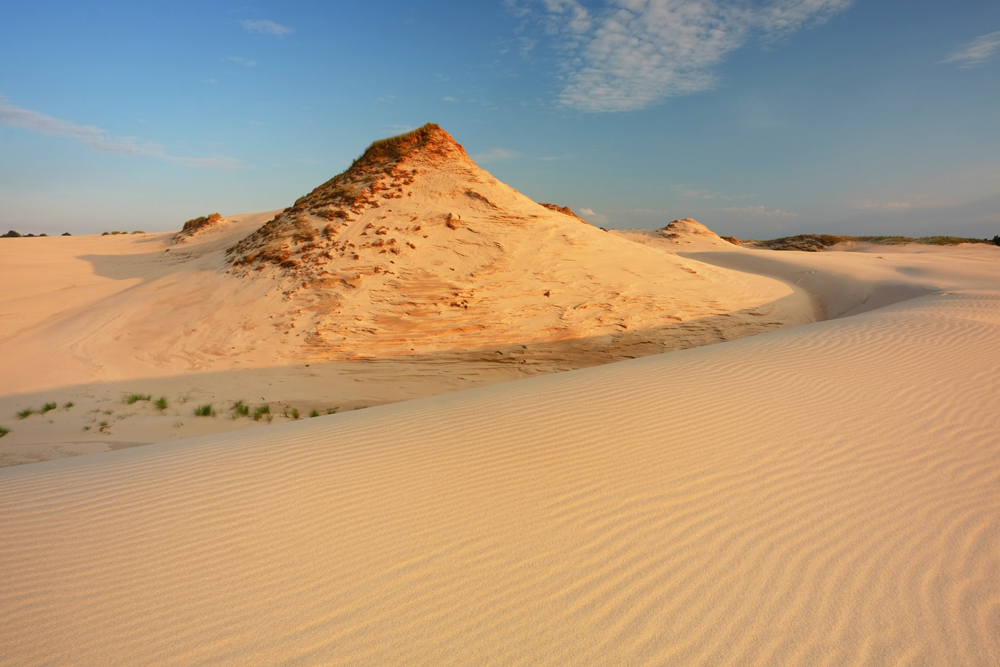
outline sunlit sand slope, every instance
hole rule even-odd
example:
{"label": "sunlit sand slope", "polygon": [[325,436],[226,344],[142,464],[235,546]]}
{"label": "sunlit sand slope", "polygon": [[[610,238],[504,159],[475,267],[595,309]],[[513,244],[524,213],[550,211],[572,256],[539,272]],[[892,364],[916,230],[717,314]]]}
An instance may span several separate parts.
{"label": "sunlit sand slope", "polygon": [[869,313],[716,345],[254,431],[0,470],[0,664],[6,665],[984,665],[1000,665],[1000,438],[995,417],[1000,389],[1000,293],[983,291],[924,296]]}

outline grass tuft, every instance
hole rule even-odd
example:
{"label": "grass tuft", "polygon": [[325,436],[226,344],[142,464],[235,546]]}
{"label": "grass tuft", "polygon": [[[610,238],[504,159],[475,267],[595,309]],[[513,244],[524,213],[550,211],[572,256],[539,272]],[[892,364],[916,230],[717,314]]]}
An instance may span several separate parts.
{"label": "grass tuft", "polygon": [[233,404],[232,408],[231,408],[234,414],[234,419],[236,414],[243,416],[249,416],[250,411],[250,407],[242,400],[238,400]]}
{"label": "grass tuft", "polygon": [[101,421],[99,424],[99,430],[102,432],[107,432],[109,429],[109,423],[106,421]]}
{"label": "grass tuft", "polygon": [[18,419],[24,419],[35,413],[34,409],[29,407],[17,412]]}
{"label": "grass tuft", "polygon": [[45,414],[50,411],[57,409],[58,405],[54,402],[46,402],[42,407],[39,412],[41,414]]}
{"label": "grass tuft", "polygon": [[10,433],[10,429],[2,426],[0,426],[0,437],[2,437]]}
{"label": "grass tuft", "polygon": [[195,416],[208,416],[215,417],[216,413],[214,409],[211,404],[205,404],[195,408],[193,412]]}
{"label": "grass tuft", "polygon": [[312,418],[320,416],[318,411],[314,409],[310,412],[309,417]]}
{"label": "grass tuft", "polygon": [[63,405],[63,408],[67,410],[75,406],[73,402],[68,402]]}
{"label": "grass tuft", "polygon": [[162,396],[154,402],[154,406],[161,412],[167,409],[169,405],[167,398],[164,396]]}
{"label": "grass tuft", "polygon": [[334,414],[337,412],[338,408],[331,408],[327,410],[327,414],[330,415],[330,414]]}
{"label": "grass tuft", "polygon": [[124,402],[131,405],[139,401],[149,401],[152,399],[151,395],[132,393],[125,396]]}
{"label": "grass tuft", "polygon": [[253,417],[254,421],[260,421],[261,417],[267,416],[270,422],[270,409],[269,405],[261,405],[254,409],[253,413]]}

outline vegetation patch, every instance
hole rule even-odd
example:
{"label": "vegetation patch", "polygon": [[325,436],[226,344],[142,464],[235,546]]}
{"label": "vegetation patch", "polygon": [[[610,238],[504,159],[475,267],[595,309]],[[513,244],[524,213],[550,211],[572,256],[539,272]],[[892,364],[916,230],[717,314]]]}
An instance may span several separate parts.
{"label": "vegetation patch", "polygon": [[237,400],[233,405],[231,409],[234,415],[234,420],[236,415],[243,416],[249,416],[250,411],[250,407],[242,400]]}
{"label": "vegetation patch", "polygon": [[10,433],[10,429],[2,426],[0,426],[0,437],[2,437]]}
{"label": "vegetation patch", "polygon": [[22,420],[36,413],[34,409],[29,407],[17,412],[17,417]]}
{"label": "vegetation patch", "polygon": [[271,418],[269,405],[261,405],[254,409],[253,413],[253,417],[254,421],[260,421],[262,417],[267,417],[269,422]]}
{"label": "vegetation patch", "polygon": [[[185,237],[189,237],[211,226],[218,224],[222,219],[222,215],[217,212],[208,215],[188,220],[184,224],[181,231],[176,234],[173,238],[175,242],[183,241]],[[143,232],[133,232],[136,233],[145,233]]]}
{"label": "vegetation patch", "polygon": [[195,416],[208,416],[215,417],[216,413],[212,405],[213,404],[204,404],[195,408],[193,412]]}
{"label": "vegetation patch", "polygon": [[818,252],[828,247],[843,243],[861,242],[882,245],[901,245],[911,243],[926,245],[953,246],[965,243],[978,244],[986,244],[995,243],[1000,246],[1000,237],[996,237],[992,240],[984,239],[944,236],[909,237],[903,236],[851,236],[820,234],[804,234],[769,240],[740,241],[732,237],[721,237],[729,242],[739,244],[752,244],[758,247],[780,250],[795,250],[811,252]]}
{"label": "vegetation patch", "polygon": [[50,411],[57,409],[58,405],[54,402],[45,403],[39,411],[40,414],[45,414]]}
{"label": "vegetation patch", "polygon": [[143,401],[148,401],[152,400],[151,395],[143,394],[132,393],[125,396],[123,402],[129,405],[135,404],[136,402]]}
{"label": "vegetation patch", "polygon": [[167,398],[162,396],[154,402],[154,407],[161,412],[166,410],[169,406]]}

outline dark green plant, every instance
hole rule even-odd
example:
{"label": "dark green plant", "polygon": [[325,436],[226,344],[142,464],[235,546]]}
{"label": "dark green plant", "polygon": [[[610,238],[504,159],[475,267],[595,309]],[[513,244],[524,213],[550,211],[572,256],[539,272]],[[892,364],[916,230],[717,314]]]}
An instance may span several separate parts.
{"label": "dark green plant", "polygon": [[54,402],[49,402],[44,404],[40,410],[40,414],[45,414],[50,411],[57,409],[58,405]]}
{"label": "dark green plant", "polygon": [[75,406],[73,402],[68,402],[63,405],[63,408],[68,410],[69,409]]}
{"label": "dark green plant", "polygon": [[133,393],[127,395],[124,400],[125,403],[131,405],[139,401],[151,401],[151,395]]}
{"label": "dark green plant", "polygon": [[216,416],[216,413],[214,409],[211,404],[205,404],[195,408],[193,412],[195,416]]}
{"label": "dark green plant", "polygon": [[319,412],[317,410],[313,409],[310,413],[309,416],[311,418],[317,417],[319,416]]}
{"label": "dark green plant", "polygon": [[2,437],[6,435],[10,432],[10,429],[2,426],[0,426],[0,437]]}
{"label": "dark green plant", "polygon": [[162,412],[169,406],[168,401],[165,396],[161,396],[154,404],[155,407]]}
{"label": "dark green plant", "polygon": [[22,410],[16,413],[19,419],[24,419],[35,413],[34,409],[29,407]]}
{"label": "dark green plant", "polygon": [[250,407],[242,400],[238,400],[233,404],[232,409],[234,415],[248,416],[250,412]]}
{"label": "dark green plant", "polygon": [[334,414],[337,412],[338,408],[331,408],[327,410],[327,414],[330,415],[330,414]]}
{"label": "dark green plant", "polygon": [[262,417],[266,416],[270,417],[270,409],[269,405],[261,405],[254,409],[253,418],[255,421],[259,421]]}

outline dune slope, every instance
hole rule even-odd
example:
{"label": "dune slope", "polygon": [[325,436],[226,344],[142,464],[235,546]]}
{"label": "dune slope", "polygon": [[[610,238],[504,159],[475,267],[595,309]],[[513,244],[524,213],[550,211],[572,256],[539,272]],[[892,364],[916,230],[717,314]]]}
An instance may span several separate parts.
{"label": "dune slope", "polygon": [[418,400],[297,424],[0,470],[0,609],[0,665],[582,665],[994,665],[1000,662],[1000,445],[994,421],[1000,390],[1000,292],[968,290],[920,297],[858,316],[797,327],[712,346]]}

